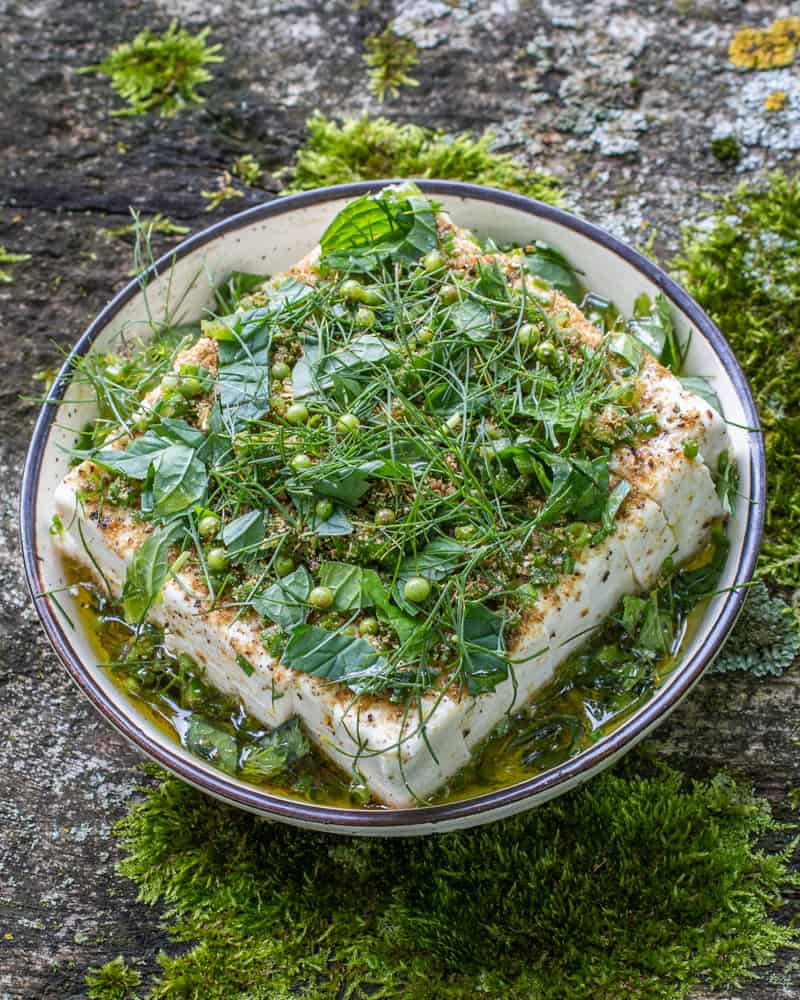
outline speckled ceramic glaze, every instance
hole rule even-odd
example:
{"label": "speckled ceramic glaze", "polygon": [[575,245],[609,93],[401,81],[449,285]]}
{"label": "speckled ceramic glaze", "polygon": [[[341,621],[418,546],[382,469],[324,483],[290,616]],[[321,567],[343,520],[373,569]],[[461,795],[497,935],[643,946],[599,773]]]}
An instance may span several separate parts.
{"label": "speckled ceramic glaze", "polygon": [[[47,635],[73,680],[106,718],[147,755],[197,787],[225,801],[273,818],[313,829],[352,834],[390,836],[433,833],[489,822],[536,806],[607,767],[649,733],[686,695],[718,652],[735,621],[756,560],[766,499],[764,453],[753,401],[742,372],[723,336],[688,294],[651,262],[607,233],[571,215],[524,197],[473,185],[421,180],[419,185],[449,212],[457,223],[500,242],[546,240],[564,253],[582,274],[586,286],[612,299],[628,315],[638,294],[664,292],[682,340],[690,339],[686,372],[709,376],[723,406],[740,475],[738,505],[730,527],[731,552],[718,595],[711,600],[679,665],[652,697],[614,732],[564,764],[507,788],[445,805],[399,810],[360,810],[317,806],[276,796],[223,774],[169,740],[118,690],[97,663],[87,634],[70,626],[46,593],[65,586],[64,570],[49,531],[53,491],[68,467],[63,448],[73,444],[78,428],[93,416],[93,405],[84,390],[70,384],[69,369],[74,357],[119,346],[119,339],[146,332],[148,314],[160,318],[166,309],[178,321],[197,320],[210,301],[210,287],[236,269],[267,274],[282,271],[307,252],[346,202],[389,182],[340,185],[280,199],[241,213],[188,239],[149,269],[146,299],[138,282],[132,282],[115,297],[83,334],[56,382],[37,422],[25,469],[21,505],[21,532],[28,583]],[[57,599],[75,622],[75,601],[63,591]]]}

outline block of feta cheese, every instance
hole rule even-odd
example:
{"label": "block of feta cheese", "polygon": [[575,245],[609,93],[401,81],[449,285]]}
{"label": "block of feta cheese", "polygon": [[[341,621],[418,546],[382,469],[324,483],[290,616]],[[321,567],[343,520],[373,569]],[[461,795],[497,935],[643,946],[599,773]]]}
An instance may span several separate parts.
{"label": "block of feta cheese", "polygon": [[[582,550],[572,573],[543,591],[526,615],[508,651],[512,664],[511,676],[490,693],[472,697],[451,691],[430,691],[411,709],[378,696],[356,698],[349,688],[282,666],[265,649],[260,635],[263,624],[253,612],[236,619],[228,610],[205,611],[206,590],[196,572],[186,568],[168,577],[161,601],[151,609],[150,618],[164,628],[168,647],[176,653],[186,652],[204,668],[210,684],[239,700],[247,712],[271,727],[298,716],[321,751],[350,774],[357,768],[375,799],[391,807],[411,807],[424,803],[463,767],[478,746],[509,711],[523,709],[556,669],[607,618],[622,597],[652,587],[667,556],[681,563],[706,545],[713,522],[724,515],[711,474],[729,443],[724,419],[649,355],[645,357],[636,385],[639,411],[654,414],[656,432],[641,445],[614,450],[609,470],[632,487],[609,535],[601,544]],[[66,555],[94,571],[99,567],[116,596],[121,593],[128,561],[147,536],[147,529],[127,512],[80,499],[96,467],[85,461],[69,473],[55,493],[55,510],[66,528],[58,540]],[[561,318],[566,340],[596,348],[602,337],[568,298],[530,286],[551,312]],[[485,254],[443,215],[439,218],[440,232],[449,232],[455,265],[468,272]],[[186,357],[215,369],[214,344],[203,337]],[[505,269],[513,283],[521,283],[518,257],[489,255]],[[303,280],[314,281],[311,265],[318,248],[289,272]],[[683,452],[686,441],[697,442],[697,454],[692,459]],[[236,662],[243,655],[255,669],[248,676]],[[151,393],[144,406],[152,406],[158,399]]]}

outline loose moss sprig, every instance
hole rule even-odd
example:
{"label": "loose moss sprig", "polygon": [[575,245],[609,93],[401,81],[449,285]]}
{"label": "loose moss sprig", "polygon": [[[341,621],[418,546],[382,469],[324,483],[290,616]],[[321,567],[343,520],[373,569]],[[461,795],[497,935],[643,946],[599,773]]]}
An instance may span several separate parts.
{"label": "loose moss sprig", "polygon": [[193,37],[174,20],[161,37],[146,28],[131,41],[116,46],[102,63],[86,67],[79,72],[99,74],[110,78],[113,91],[126,102],[127,107],[111,112],[117,116],[141,115],[156,109],[161,116],[171,116],[184,106],[202,103],[204,99],[197,91],[197,87],[214,78],[205,66],[224,62],[221,44],[207,45],[207,39],[211,30],[208,26]]}
{"label": "loose moss sprig", "polygon": [[731,344],[745,370],[758,405],[765,436],[770,487],[764,543],[758,571],[776,583],[800,587],[800,553],[796,542],[800,534],[800,490],[797,473],[797,455],[800,450],[800,343],[797,332],[800,327],[800,275],[795,264],[800,254],[800,180],[777,173],[765,182],[743,186],[723,200],[701,231],[689,231],[679,263],[687,288],[714,319]]}
{"label": "loose moss sprig", "polygon": [[230,172],[248,186],[252,186],[257,185],[261,177],[262,171],[261,166],[252,154],[247,153],[242,155],[235,160]]}
{"label": "loose moss sprig", "polygon": [[233,179],[231,173],[225,170],[218,180],[218,184],[216,190],[202,190],[201,195],[206,202],[205,212],[209,212],[213,211],[221,205],[226,200],[244,197],[244,193],[233,186]]}
{"label": "loose moss sprig", "polygon": [[101,967],[94,967],[90,969],[86,977],[86,981],[88,989],[87,994],[89,1000],[134,1000],[133,991],[141,984],[142,978],[139,972],[128,966],[121,955]]}
{"label": "loose moss sprig", "polygon": [[371,119],[367,116],[336,121],[316,112],[307,122],[308,138],[297,154],[294,166],[289,171],[290,181],[286,189],[287,193],[333,184],[388,177],[430,177],[474,182],[520,192],[553,204],[560,202],[561,183],[551,175],[531,169],[508,155],[492,151],[493,134],[488,131],[476,140],[468,132],[449,137],[444,131],[427,129],[413,124],[399,125],[381,117]]}
{"label": "loose moss sprig", "polygon": [[681,775],[664,767],[644,778],[629,765],[526,815],[476,830],[412,840],[343,839],[271,824],[223,806],[169,777],[152,790],[119,827],[127,858],[120,871],[135,881],[145,903],[166,905],[170,935],[190,948],[163,958],[151,997],[270,998],[299,995],[316,1000],[365,995],[410,1000],[533,997],[543,1000],[681,999],[701,978],[714,987],[748,978],[750,966],[769,962],[779,947],[795,945],[798,931],[775,924],[770,913],[783,888],[798,881],[786,872],[790,849],[767,855],[753,846],[762,833],[779,830],[764,803],[723,775],[688,787]]}
{"label": "loose moss sprig", "polygon": [[[0,246],[0,265],[13,265],[26,262],[30,260],[33,255],[27,254],[19,254],[8,251],[4,246]],[[0,283],[5,284],[9,284],[13,282],[14,278],[12,272],[4,268],[0,268]]]}
{"label": "loose moss sprig", "polygon": [[150,218],[142,218],[135,216],[132,222],[123,226],[105,230],[105,234],[111,238],[137,234],[143,232],[150,236],[155,233],[167,236],[176,237],[186,235],[190,232],[190,228],[176,223],[161,213],[158,213]]}
{"label": "loose moss sprig", "polygon": [[777,19],[766,29],[744,28],[736,32],[730,43],[728,55],[729,60],[733,65],[743,69],[766,70],[791,65],[795,57],[797,45],[800,41],[800,18],[795,17]]}
{"label": "loose moss sprig", "polygon": [[416,79],[408,75],[408,70],[419,63],[417,46],[413,40],[399,36],[395,33],[391,23],[381,34],[371,36],[366,39],[364,61],[369,68],[370,89],[380,102],[384,101],[387,89],[393,97],[397,97],[401,86],[416,87],[420,84]]}

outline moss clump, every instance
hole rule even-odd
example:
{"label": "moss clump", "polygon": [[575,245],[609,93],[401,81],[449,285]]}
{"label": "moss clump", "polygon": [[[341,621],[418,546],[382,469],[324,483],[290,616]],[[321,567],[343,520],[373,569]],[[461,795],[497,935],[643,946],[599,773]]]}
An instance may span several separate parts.
{"label": "moss clump", "polygon": [[401,86],[417,87],[419,81],[408,75],[408,71],[419,62],[417,46],[413,40],[396,35],[390,23],[381,34],[371,36],[366,39],[364,61],[370,69],[369,76],[370,90],[383,103],[387,89],[392,96],[397,96]]}
{"label": "moss clump", "polygon": [[230,172],[226,170],[222,174],[218,179],[216,189],[206,190],[201,190],[201,196],[206,202],[205,212],[210,212],[215,210],[225,201],[232,199],[244,197],[244,193],[233,186],[233,178]]}
{"label": "moss clump", "polygon": [[730,43],[728,55],[729,61],[738,68],[764,70],[787,66],[793,62],[800,39],[800,17],[790,17],[777,19],[766,29],[744,28],[736,32]]}
{"label": "moss clump", "polygon": [[89,970],[86,979],[88,989],[87,994],[89,1000],[133,1000],[133,992],[141,983],[141,976],[139,972],[127,966],[123,958],[120,956],[101,967],[94,967]]}
{"label": "moss clump", "polygon": [[211,80],[213,76],[204,66],[223,62],[220,44],[210,45],[205,44],[211,29],[207,27],[193,37],[174,20],[165,33],[159,36],[146,29],[139,33],[133,40],[116,46],[102,63],[84,68],[81,72],[95,73],[109,77],[113,89],[126,103],[128,107],[114,111],[113,115],[140,115],[156,109],[161,116],[172,116],[185,105],[202,103],[203,99],[196,87]]}
{"label": "moss clump", "polygon": [[786,586],[800,587],[800,480],[797,459],[800,449],[800,258],[800,180],[777,173],[765,182],[741,187],[725,199],[701,230],[689,231],[679,264],[688,290],[710,314],[729,341],[746,373],[760,411],[767,452],[769,491],[765,536],[759,572]]}
{"label": "moss clump", "polygon": [[[15,265],[18,263],[23,263],[28,261],[32,258],[30,254],[19,254],[8,251],[4,246],[0,246],[0,265]],[[10,284],[14,279],[11,271],[0,267],[0,284]]]}
{"label": "moss clump", "polygon": [[381,117],[345,119],[339,124],[317,112],[307,122],[309,136],[304,146],[298,151],[286,191],[291,192],[332,184],[390,177],[427,177],[468,181],[517,191],[551,203],[559,202],[561,185],[553,176],[532,170],[505,154],[491,151],[493,136],[489,131],[476,140],[468,132],[453,136],[411,124],[400,125]]}
{"label": "moss clump", "polygon": [[262,172],[261,166],[252,154],[247,153],[238,157],[232,164],[231,173],[248,186],[253,186],[258,184],[261,178]]}
{"label": "moss clump", "polygon": [[527,997],[548,1000],[605,1000],[684,997],[699,978],[716,985],[746,978],[750,966],[768,961],[778,947],[794,943],[798,932],[773,923],[768,911],[791,878],[787,873],[788,852],[768,855],[753,847],[758,836],[776,827],[766,806],[725,776],[687,786],[680,775],[663,767],[647,778],[631,772],[603,775],[584,787],[521,817],[472,831],[411,840],[342,839],[269,823],[223,806],[171,778],[161,781],[122,823],[121,834],[128,856],[120,870],[138,883],[143,901],[167,904],[167,925],[175,939],[193,946],[175,957],[161,956],[162,970],[150,997],[212,1000],[359,997],[371,996],[409,1000]]}
{"label": "moss clump", "polygon": [[722,163],[729,163],[733,164],[738,163],[741,158],[741,151],[738,142],[734,136],[725,136],[712,141],[711,146],[712,153],[717,160]]}
{"label": "moss clump", "polygon": [[740,670],[748,671],[758,676],[781,675],[789,668],[800,651],[800,632],[797,619],[791,607],[778,596],[771,595],[765,584],[758,580],[748,592],[743,608],[734,630],[714,665],[714,672],[726,672]]}

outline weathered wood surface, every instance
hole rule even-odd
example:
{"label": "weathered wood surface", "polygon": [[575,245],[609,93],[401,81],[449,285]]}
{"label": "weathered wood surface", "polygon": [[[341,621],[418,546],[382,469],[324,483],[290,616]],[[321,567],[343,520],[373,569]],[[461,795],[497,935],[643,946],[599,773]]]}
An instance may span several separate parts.
{"label": "weathered wood surface", "polygon": [[[166,941],[158,930],[156,913],[136,903],[133,887],[113,874],[118,851],[109,831],[136,794],[138,756],[80,699],[45,642],[23,584],[16,528],[18,483],[36,410],[34,372],[53,366],[133,266],[130,246],[102,231],[125,223],[129,204],[148,214],[161,212],[193,228],[275,194],[279,186],[273,179],[208,216],[201,195],[240,152],[250,151],[272,172],[286,163],[303,138],[305,117],[318,106],[328,113],[379,112],[367,93],[361,57],[364,39],[396,15],[398,28],[421,44],[420,86],[387,105],[392,117],[450,129],[493,127],[505,147],[565,178],[574,208],[638,244],[655,232],[662,257],[677,248],[681,223],[703,208],[702,191],[721,191],[777,165],[795,170],[800,142],[800,85],[794,70],[741,75],[726,65],[727,42],[736,28],[799,12],[796,5],[728,0],[517,2],[307,3],[181,0],[96,0],[82,3],[0,2],[0,243],[34,258],[16,267],[14,284],[0,286],[0,572],[0,714],[0,997],[84,997],[84,969],[120,953],[153,958]],[[786,791],[800,785],[796,740],[800,726],[800,681],[796,673],[780,680],[707,679],[657,735],[668,755],[699,776],[725,766],[746,777],[787,817]],[[112,119],[109,85],[76,73],[145,26],[163,28],[174,15],[191,27],[210,23],[227,52],[205,106],[171,119]],[[725,996],[746,1000],[800,996],[798,973],[773,971]],[[738,134],[745,154],[737,172],[710,155],[711,135]],[[763,114],[764,95],[776,89],[789,91],[789,111],[771,124]]]}

